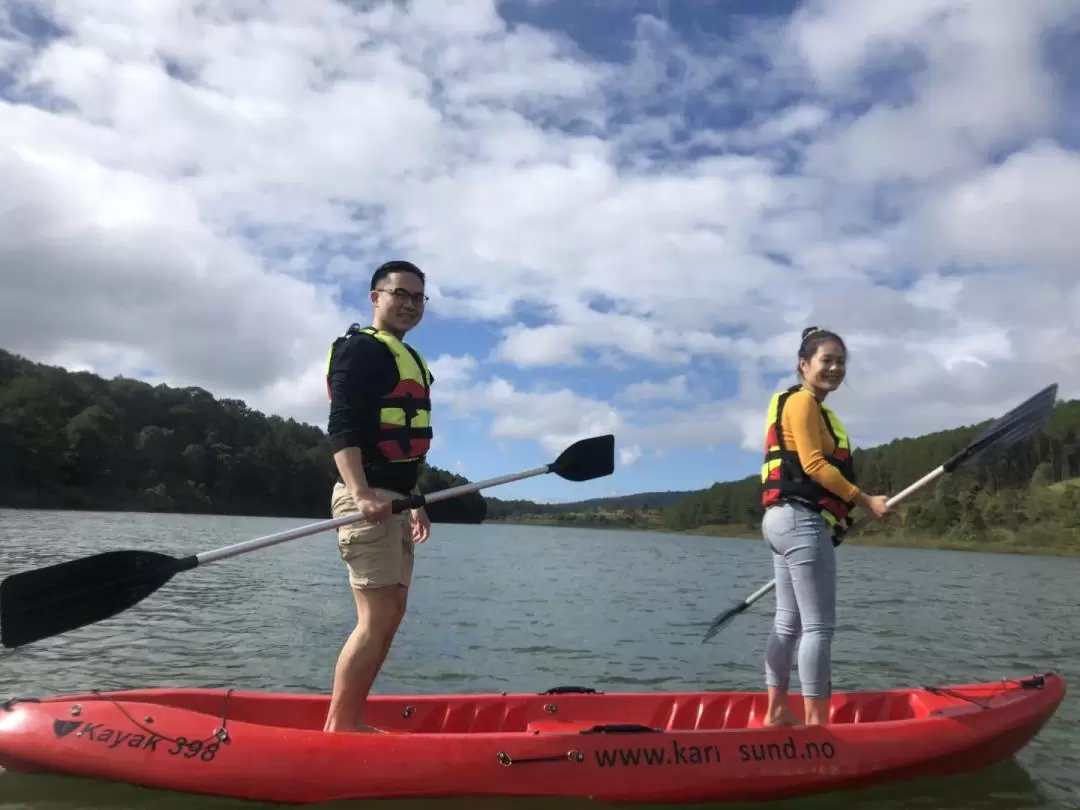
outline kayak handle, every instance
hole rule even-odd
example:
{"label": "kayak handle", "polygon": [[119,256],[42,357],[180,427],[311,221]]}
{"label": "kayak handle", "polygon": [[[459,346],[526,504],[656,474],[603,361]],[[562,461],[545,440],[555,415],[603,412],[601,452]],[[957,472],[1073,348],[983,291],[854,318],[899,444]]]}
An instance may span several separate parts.
{"label": "kayak handle", "polygon": [[570,685],[564,685],[551,688],[539,694],[547,695],[566,694],[598,694],[596,689],[589,687]]}
{"label": "kayak handle", "polygon": [[639,724],[633,723],[620,724],[615,723],[613,724],[604,724],[596,725],[588,729],[581,730],[580,734],[614,733],[663,733],[662,729],[655,728]]}

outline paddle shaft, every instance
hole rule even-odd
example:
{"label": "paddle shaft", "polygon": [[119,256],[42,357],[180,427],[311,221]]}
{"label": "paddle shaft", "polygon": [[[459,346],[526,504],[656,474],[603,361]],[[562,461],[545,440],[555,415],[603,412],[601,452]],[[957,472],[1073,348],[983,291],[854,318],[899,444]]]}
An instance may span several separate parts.
{"label": "paddle shaft", "polygon": [[[357,512],[278,533],[249,540],[194,555],[195,565],[201,565],[253,551],[364,520],[364,514]],[[407,509],[414,509],[432,503],[471,493],[483,489],[548,473],[551,469],[551,464],[533,469],[449,488],[426,494],[412,495],[406,498],[393,500],[392,510],[396,514]]]}
{"label": "paddle shaft", "polygon": [[[1028,436],[1051,419],[1058,388],[1057,383],[1052,383],[992,423],[977,439],[955,454],[939,467],[933,470],[886,502],[890,508],[945,474],[950,473],[967,462],[977,460],[986,453],[1011,445]],[[705,634],[702,643],[706,642],[736,616],[746,611],[752,605],[775,587],[775,578],[731,609],[717,616]],[[848,532],[856,531],[874,517],[867,515],[856,521]]]}
{"label": "paddle shaft", "polygon": [[[17,647],[67,632],[110,618],[138,604],[180,574],[209,563],[367,519],[363,513],[356,511],[342,516],[181,558],[144,549],[107,551],[10,575],[0,582],[0,639],[5,647]],[[552,472],[567,481],[588,481],[611,474],[615,466],[613,433],[579,440],[567,448],[553,462],[536,468],[422,494],[411,495],[388,502],[393,514],[492,487]]]}
{"label": "paddle shaft", "polygon": [[[952,472],[959,467],[969,458],[981,449],[981,444],[976,442],[959,451],[941,465],[886,501],[890,509],[944,475]],[[741,609],[747,608],[775,588],[775,579],[770,582],[750,595],[741,605]],[[873,520],[873,516],[868,513],[855,522],[844,536],[848,536],[856,532]]]}
{"label": "paddle shaft", "polygon": [[[932,483],[945,474],[956,468],[966,454],[958,454],[942,465],[922,477],[891,498],[886,501],[890,509],[920,490]],[[750,606],[775,588],[776,584],[775,578],[745,599],[742,605],[744,609]],[[874,519],[872,515],[868,514],[856,521],[846,534],[849,535],[856,532]]]}

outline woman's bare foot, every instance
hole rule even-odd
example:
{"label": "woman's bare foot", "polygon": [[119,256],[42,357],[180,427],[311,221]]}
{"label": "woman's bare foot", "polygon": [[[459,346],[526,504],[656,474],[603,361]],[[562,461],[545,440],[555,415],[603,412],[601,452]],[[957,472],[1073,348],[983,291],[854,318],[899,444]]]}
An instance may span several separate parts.
{"label": "woman's bare foot", "polygon": [[830,707],[830,698],[814,699],[808,698],[804,700],[804,708],[807,725],[824,725],[829,723]]}
{"label": "woman's bare foot", "polygon": [[796,726],[800,725],[799,719],[789,710],[785,708],[774,714],[767,715],[763,723],[764,727],[781,727]]}
{"label": "woman's bare foot", "polygon": [[768,705],[763,725],[767,727],[776,726],[795,726],[800,724],[798,719],[789,708],[787,693],[775,688],[768,688]]}

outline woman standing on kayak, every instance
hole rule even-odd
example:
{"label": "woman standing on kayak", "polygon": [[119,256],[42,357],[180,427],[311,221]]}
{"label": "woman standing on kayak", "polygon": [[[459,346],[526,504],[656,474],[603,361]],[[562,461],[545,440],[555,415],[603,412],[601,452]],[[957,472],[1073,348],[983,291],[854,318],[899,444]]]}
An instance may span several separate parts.
{"label": "woman standing on kayak", "polygon": [[849,511],[858,504],[879,518],[889,512],[885,496],[864,494],[855,483],[850,444],[842,423],[823,400],[843,382],[846,369],[846,346],[838,334],[815,327],[804,329],[798,355],[799,384],[772,396],[766,427],[765,461],[762,472],[763,536],[772,553],[776,580],[774,625],[766,646],[765,667],[769,701],[765,725],[793,725],[799,722],[788,706],[788,684],[797,640],[801,631],[798,665],[806,725],[828,723],[831,692],[831,642],[835,620],[835,548],[850,522]]}

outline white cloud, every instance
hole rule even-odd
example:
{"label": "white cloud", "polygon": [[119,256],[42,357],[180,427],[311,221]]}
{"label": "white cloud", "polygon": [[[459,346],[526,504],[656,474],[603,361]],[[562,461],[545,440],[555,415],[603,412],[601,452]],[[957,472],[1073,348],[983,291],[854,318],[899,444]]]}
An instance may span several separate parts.
{"label": "white cloud", "polygon": [[[18,2],[19,7],[50,18],[67,36],[38,44],[0,17],[0,66],[12,76],[0,105],[0,345],[42,360],[205,387],[267,409],[323,423],[322,365],[329,340],[365,314],[342,306],[343,292],[362,300],[370,268],[388,254],[407,255],[429,270],[433,316],[490,322],[496,346],[435,348],[436,400],[503,439],[536,439],[550,452],[583,435],[614,431],[624,465],[646,452],[732,443],[758,450],[765,397],[778,380],[791,380],[799,330],[812,321],[840,330],[852,351],[849,385],[835,397],[861,444],[969,422],[998,413],[1053,379],[1064,396],[1080,396],[1080,155],[1057,130],[1077,103],[1043,57],[1047,31],[1080,18],[1073,0],[882,0],[870,3],[811,0],[790,20],[757,25],[709,55],[695,51],[657,19],[639,16],[629,66],[591,59],[561,34],[503,22],[493,0],[348,5],[328,0],[217,3]],[[604,383],[605,372],[648,365],[631,385],[610,383],[611,399],[555,382],[561,367],[595,365],[591,383]],[[731,397],[709,402],[702,363],[737,370],[738,389]],[[541,382],[524,386],[484,370],[489,361],[508,363]]]}
{"label": "white cloud", "polygon": [[619,461],[620,465],[625,467],[633,465],[636,461],[640,459],[642,455],[641,447],[637,445],[630,445],[632,446],[619,448]]}
{"label": "white cloud", "polygon": [[623,389],[622,396],[633,401],[668,400],[668,401],[689,399],[691,395],[686,374],[679,374],[662,382],[644,381],[630,384]]}
{"label": "white cloud", "polygon": [[432,388],[432,396],[437,398],[441,392],[448,389],[452,391],[470,381],[478,368],[477,360],[472,355],[456,356],[443,354],[429,361],[429,366],[435,382]]}
{"label": "white cloud", "polygon": [[[519,391],[507,380],[496,377],[481,382],[471,376],[477,365],[471,358],[442,357],[431,364],[437,378],[433,391],[434,404],[446,407],[446,413],[462,418],[475,418],[480,415],[490,415],[490,436],[501,439],[536,440],[545,452],[555,456],[571,443],[579,439],[600,434],[615,433],[618,438],[625,425],[623,418],[614,407],[596,399],[580,395],[565,387],[549,390]],[[457,370],[439,378],[440,370]]]}
{"label": "white cloud", "polygon": [[928,211],[927,231],[936,236],[941,251],[957,261],[976,263],[995,269],[1021,273],[1036,264],[1035,276],[1054,284],[1054,273],[1065,286],[1080,277],[1080,154],[1068,151],[1048,141],[1038,141],[1025,150],[1010,156],[999,166],[989,167],[955,186]]}

